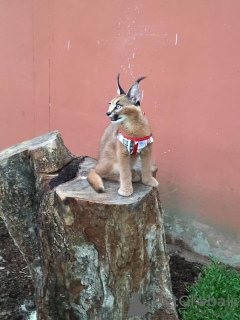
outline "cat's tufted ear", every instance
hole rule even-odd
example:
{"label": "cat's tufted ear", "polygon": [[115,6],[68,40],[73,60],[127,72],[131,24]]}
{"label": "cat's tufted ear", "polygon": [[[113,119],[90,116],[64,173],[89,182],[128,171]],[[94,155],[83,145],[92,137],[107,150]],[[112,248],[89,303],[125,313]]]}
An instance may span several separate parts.
{"label": "cat's tufted ear", "polygon": [[133,105],[140,105],[140,95],[139,82],[147,77],[142,77],[135,81],[134,83],[129,90],[126,96],[127,96],[128,99],[132,101]]}
{"label": "cat's tufted ear", "polygon": [[120,73],[119,75],[118,73],[117,80],[118,93],[119,95],[122,94],[127,94],[125,92],[120,85],[119,81],[120,77]]}

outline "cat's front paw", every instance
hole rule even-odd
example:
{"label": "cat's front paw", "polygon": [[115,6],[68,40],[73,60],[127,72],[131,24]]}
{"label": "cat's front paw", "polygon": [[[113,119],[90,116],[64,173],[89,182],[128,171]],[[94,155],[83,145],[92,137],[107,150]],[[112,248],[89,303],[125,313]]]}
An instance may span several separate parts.
{"label": "cat's front paw", "polygon": [[159,184],[157,180],[153,177],[151,177],[147,179],[142,179],[142,182],[146,185],[154,187],[157,187]]}
{"label": "cat's front paw", "polygon": [[131,186],[127,187],[120,187],[120,190],[119,188],[118,193],[122,196],[130,196],[133,192],[133,187]]}

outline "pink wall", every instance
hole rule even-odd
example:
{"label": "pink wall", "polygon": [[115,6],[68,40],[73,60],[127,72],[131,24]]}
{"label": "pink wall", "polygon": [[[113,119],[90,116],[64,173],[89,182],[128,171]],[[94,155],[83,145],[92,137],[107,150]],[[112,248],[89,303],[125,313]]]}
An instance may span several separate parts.
{"label": "pink wall", "polygon": [[121,72],[121,84],[127,90],[138,76],[148,76],[140,85],[144,92],[142,106],[152,124],[155,140],[153,157],[158,166],[161,197],[166,211],[194,216],[203,221],[235,230],[240,231],[240,176],[239,172],[240,148],[239,136],[240,102],[239,86],[240,76],[240,24],[239,20],[240,0],[185,1],[173,0],[104,1],[74,0],[28,0],[22,1],[6,0],[0,2],[0,150],[51,130],[59,130],[68,148],[75,154],[97,157],[97,148],[102,132],[109,122],[105,114],[108,107],[107,103],[116,95],[116,75]]}

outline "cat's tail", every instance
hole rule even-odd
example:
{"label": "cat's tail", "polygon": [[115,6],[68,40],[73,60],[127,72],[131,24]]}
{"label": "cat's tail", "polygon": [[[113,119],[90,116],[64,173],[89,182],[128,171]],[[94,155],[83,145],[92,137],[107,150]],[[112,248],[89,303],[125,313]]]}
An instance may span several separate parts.
{"label": "cat's tail", "polygon": [[104,187],[102,179],[96,172],[95,169],[91,169],[93,170],[90,170],[89,175],[88,173],[87,179],[89,183],[93,188],[96,192],[100,193],[104,192]]}

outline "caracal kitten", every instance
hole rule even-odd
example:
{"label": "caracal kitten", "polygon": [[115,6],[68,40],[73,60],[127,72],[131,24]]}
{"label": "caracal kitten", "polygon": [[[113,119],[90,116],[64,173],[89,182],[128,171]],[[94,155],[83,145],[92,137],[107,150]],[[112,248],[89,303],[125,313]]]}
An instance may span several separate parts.
{"label": "caracal kitten", "polygon": [[152,163],[151,161],[152,145],[153,140],[150,125],[145,115],[140,108],[140,97],[139,82],[146,77],[139,78],[131,87],[126,94],[119,84],[119,74],[117,78],[118,91],[118,95],[111,101],[107,115],[112,122],[106,129],[101,139],[99,151],[99,159],[95,168],[90,171],[88,175],[88,180],[91,186],[98,192],[104,192],[104,187],[102,178],[109,180],[120,181],[120,186],[118,193],[122,196],[130,196],[133,192],[132,182],[139,181],[140,179],[139,175],[132,169],[137,160],[141,157],[141,166],[142,182],[146,185],[155,187],[158,186],[158,182],[152,175],[151,167]]}

